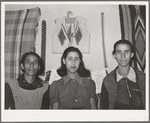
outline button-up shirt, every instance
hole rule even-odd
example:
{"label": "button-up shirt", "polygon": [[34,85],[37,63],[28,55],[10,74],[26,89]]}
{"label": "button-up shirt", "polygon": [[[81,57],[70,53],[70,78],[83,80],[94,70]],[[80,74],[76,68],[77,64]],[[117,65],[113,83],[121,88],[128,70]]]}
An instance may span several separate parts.
{"label": "button-up shirt", "polygon": [[68,75],[66,76],[65,76],[59,80],[52,83],[50,89],[50,98],[51,104],[55,103],[59,103],[59,109],[89,109],[91,108],[90,101],[91,98],[95,98],[96,94],[95,89],[95,82],[92,80],[84,78],[81,78],[78,74],[75,79],[71,79]]}

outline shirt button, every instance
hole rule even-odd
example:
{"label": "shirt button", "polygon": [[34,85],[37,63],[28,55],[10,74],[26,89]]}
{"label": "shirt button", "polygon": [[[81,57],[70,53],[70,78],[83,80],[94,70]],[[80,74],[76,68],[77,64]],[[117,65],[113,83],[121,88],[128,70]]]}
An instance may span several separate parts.
{"label": "shirt button", "polygon": [[75,82],[75,80],[72,81]]}
{"label": "shirt button", "polygon": [[76,103],[78,100],[75,100]]}

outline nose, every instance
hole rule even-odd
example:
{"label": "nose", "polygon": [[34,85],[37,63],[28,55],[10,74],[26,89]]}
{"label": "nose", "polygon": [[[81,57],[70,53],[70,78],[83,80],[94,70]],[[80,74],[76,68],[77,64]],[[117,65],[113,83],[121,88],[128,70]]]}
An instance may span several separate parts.
{"label": "nose", "polygon": [[73,59],[72,62],[73,65],[75,65],[75,59]]}
{"label": "nose", "polygon": [[123,59],[125,57],[125,53],[122,53],[121,56]]}
{"label": "nose", "polygon": [[34,66],[34,62],[30,62],[30,66]]}

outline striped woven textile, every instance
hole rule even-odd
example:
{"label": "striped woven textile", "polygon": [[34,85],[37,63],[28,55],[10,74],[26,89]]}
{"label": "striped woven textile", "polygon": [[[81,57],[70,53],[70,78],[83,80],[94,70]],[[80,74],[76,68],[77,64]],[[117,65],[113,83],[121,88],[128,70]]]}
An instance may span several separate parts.
{"label": "striped woven textile", "polygon": [[22,55],[26,52],[33,51],[35,52],[35,40],[37,32],[38,21],[41,14],[40,10],[41,9],[37,7],[35,8],[23,10],[11,11],[5,11],[5,78],[17,78],[20,72],[21,72],[19,68],[19,62]]}
{"label": "striped woven textile", "polygon": [[146,6],[134,5],[119,5],[120,18],[121,30],[122,39],[125,39],[131,41],[135,49],[135,54],[132,65],[136,68],[144,72],[145,72],[146,62],[146,25]]}

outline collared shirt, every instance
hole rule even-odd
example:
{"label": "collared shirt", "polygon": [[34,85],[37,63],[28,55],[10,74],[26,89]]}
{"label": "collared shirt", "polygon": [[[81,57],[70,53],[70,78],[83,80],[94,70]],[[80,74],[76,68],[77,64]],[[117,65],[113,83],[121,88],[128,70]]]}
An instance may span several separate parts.
{"label": "collared shirt", "polygon": [[[136,82],[136,75],[134,70],[131,66],[128,74],[126,78],[127,78],[133,82]],[[123,78],[120,74],[119,75],[116,69],[116,79],[118,83],[119,81],[119,80]]]}
{"label": "collared shirt", "polygon": [[[71,80],[74,82],[80,83],[79,84],[83,85],[83,81],[81,77],[78,75],[75,77],[76,78]],[[71,78],[67,75],[63,77],[64,83],[65,86],[71,79]]]}
{"label": "collared shirt", "polygon": [[55,103],[59,103],[59,109],[89,109],[91,108],[90,101],[91,98],[95,98],[96,95],[95,82],[92,80],[84,78],[81,78],[78,74],[75,79],[71,79],[69,76],[65,76],[59,80],[52,83],[50,87],[50,98],[51,104]]}
{"label": "collared shirt", "polygon": [[140,90],[136,81],[136,76],[135,72],[131,66],[128,74],[126,78],[125,78],[118,74],[117,70],[116,72],[116,76],[117,86],[117,94],[116,98],[115,107],[117,109],[139,109],[143,108],[140,106],[142,105],[141,102],[140,97],[141,99],[140,94]]}
{"label": "collared shirt", "polygon": [[[117,86],[118,88],[117,84],[121,83],[119,82],[117,82],[116,72],[117,66],[115,69],[106,76],[103,82],[101,96],[100,108],[103,109],[115,109],[114,105],[116,100],[117,92]],[[142,105],[142,108],[145,109],[145,73],[142,72],[138,70],[133,68],[136,74],[135,73],[136,77],[136,81],[139,87],[140,91],[134,88],[134,92],[141,95],[140,97]],[[130,82],[127,84],[131,84]],[[136,84],[134,83],[132,82],[132,84]],[[123,77],[122,79],[124,79]],[[139,109],[138,107],[137,109]],[[141,93],[138,93],[139,92]]]}

